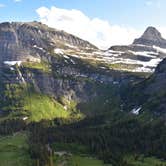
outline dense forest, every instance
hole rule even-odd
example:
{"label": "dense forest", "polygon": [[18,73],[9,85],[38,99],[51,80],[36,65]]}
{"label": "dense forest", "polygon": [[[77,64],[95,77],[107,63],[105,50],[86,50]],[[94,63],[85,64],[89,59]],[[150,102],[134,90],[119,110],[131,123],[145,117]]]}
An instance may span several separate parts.
{"label": "dense forest", "polygon": [[[103,125],[101,123],[101,117],[97,117],[95,118],[86,120],[86,119],[80,122],[69,125],[65,125],[59,126],[59,122],[63,123],[62,120],[57,120],[53,122],[46,121],[36,124],[31,124],[28,128],[30,132],[29,138],[29,142],[31,146],[31,154],[33,158],[39,161],[41,166],[44,166],[50,163],[52,151],[52,147],[54,143],[75,143],[79,145],[84,145],[89,148],[89,153],[95,155],[106,163],[110,163],[114,166],[126,166],[129,164],[123,158],[125,154],[133,154],[136,158],[142,154],[145,156],[155,156],[163,160],[166,160],[166,146],[165,142],[166,138],[166,131],[165,122],[162,120],[157,120],[153,122],[149,122],[142,124],[138,119],[134,118],[120,120],[108,125]],[[54,123],[58,124],[57,127],[50,127]],[[95,127],[95,124],[100,124],[101,126]]]}

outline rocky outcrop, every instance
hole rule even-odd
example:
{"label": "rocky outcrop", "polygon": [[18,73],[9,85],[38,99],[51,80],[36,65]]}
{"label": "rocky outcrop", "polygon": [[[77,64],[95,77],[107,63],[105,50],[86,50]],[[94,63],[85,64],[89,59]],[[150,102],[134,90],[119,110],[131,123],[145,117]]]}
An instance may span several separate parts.
{"label": "rocky outcrop", "polygon": [[[90,50],[97,50],[97,48],[88,42],[80,39],[63,31],[59,31],[48,27],[47,26],[37,22],[25,23],[10,23],[0,23],[0,65],[1,69],[0,74],[1,81],[0,83],[1,93],[1,97],[4,97],[3,93],[3,89],[6,85],[15,84],[19,85],[22,84],[33,85],[33,87],[36,92],[45,94],[53,97],[58,100],[58,99],[63,97],[69,101],[73,100],[77,102],[84,102],[89,101],[101,94],[98,87],[102,86],[103,84],[112,85],[116,83],[118,87],[122,82],[125,83],[130,82],[134,78],[123,73],[115,71],[112,71],[106,68],[99,68],[92,65],[88,62],[86,62],[78,58],[73,57],[57,51],[58,50],[68,50],[74,54],[75,49],[79,52],[83,52],[87,53],[89,51],[88,55],[90,56]],[[56,52],[54,51],[56,48]]]}
{"label": "rocky outcrop", "polygon": [[[154,71],[156,67],[166,56],[166,40],[162,38],[161,34],[156,28],[152,27],[148,27],[144,33],[140,38],[134,40],[133,44],[125,46],[114,46],[110,47],[109,51],[112,52],[117,53],[116,59],[115,62],[119,64],[118,60],[122,63],[130,66],[132,63],[132,68],[135,64],[136,68],[131,71],[150,72],[154,72]],[[138,67],[136,66],[139,64],[140,64]],[[120,61],[122,59],[124,60],[122,61]]]}
{"label": "rocky outcrop", "polygon": [[0,64],[1,64],[5,61],[18,61],[16,60],[22,61],[31,60],[33,61],[47,55],[53,48],[60,47],[65,48],[66,46],[67,45],[76,46],[83,49],[88,48],[96,49],[96,47],[88,42],[80,39],[79,38],[65,32],[52,29],[38,22],[22,23],[18,23],[12,22],[14,23],[5,22],[7,23],[1,23],[0,26]]}
{"label": "rocky outcrop", "polygon": [[165,85],[166,87],[166,59],[164,59],[157,67],[155,72],[154,73],[151,77],[152,78],[149,78],[146,89],[146,92],[147,94],[156,95],[160,93],[163,94],[165,93],[166,95]]}
{"label": "rocky outcrop", "polygon": [[148,27],[144,33],[140,38],[134,40],[133,44],[138,44],[150,46],[154,46],[152,45],[158,46],[162,48],[166,48],[166,40],[162,38],[161,33],[154,27]]}
{"label": "rocky outcrop", "polygon": [[[128,72],[124,72],[121,70],[112,70],[106,61],[110,62],[113,58],[113,60],[121,61],[117,63],[122,63],[126,58],[128,63],[128,59],[132,60],[130,63],[136,62],[138,68],[143,67],[143,71],[145,69],[144,62],[148,62],[155,59],[161,59],[165,57],[165,53],[157,50],[156,48],[146,45],[134,44],[127,46],[115,46],[106,52],[99,50],[94,46],[88,42],[62,31],[55,30],[37,22],[33,22],[29,23],[0,23],[0,72],[0,100],[6,102],[6,106],[8,101],[4,96],[6,85],[9,89],[11,84],[15,86],[20,85],[33,86],[33,91],[51,96],[58,101],[63,98],[68,101],[74,101],[79,104],[93,101],[94,99],[103,100],[102,106],[109,102],[107,101],[113,101],[117,98],[119,103],[117,104],[118,108],[124,100],[120,98],[120,90],[129,85],[137,83],[144,79],[138,76]],[[144,96],[148,96],[148,98],[142,102],[137,102],[146,106],[146,104],[153,100],[152,96],[157,96],[160,92],[160,99],[162,98],[164,91],[162,90],[165,86],[166,81],[165,70],[165,59],[157,68],[155,73],[146,82],[139,91]],[[155,107],[158,112],[162,112],[161,109],[165,107],[163,99],[162,106]],[[9,96],[16,95],[11,92]],[[146,37],[150,35],[148,31],[148,35],[143,35]],[[155,68],[155,66],[148,66],[151,68]],[[159,35],[156,34],[152,37],[159,36]],[[137,64],[141,61],[140,65]],[[108,104],[111,106],[111,102]],[[103,62],[101,57],[103,57]]]}
{"label": "rocky outcrop", "polygon": [[143,113],[148,112],[152,113],[152,115],[156,115],[153,117],[160,117],[166,119],[166,88],[165,90],[166,82],[166,59],[164,59],[157,67],[154,73],[150,77],[133,88],[133,93],[130,97],[130,101],[129,101],[130,103],[133,98],[135,103],[135,104],[132,105],[136,105],[141,108],[141,112]]}

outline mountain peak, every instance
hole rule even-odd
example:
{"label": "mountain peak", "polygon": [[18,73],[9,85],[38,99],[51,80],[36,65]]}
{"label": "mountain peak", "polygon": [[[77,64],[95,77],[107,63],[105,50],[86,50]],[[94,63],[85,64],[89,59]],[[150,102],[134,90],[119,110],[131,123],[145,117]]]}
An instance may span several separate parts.
{"label": "mountain peak", "polygon": [[141,37],[137,39],[134,40],[133,44],[139,44],[144,45],[151,46],[155,45],[163,48],[166,48],[166,40],[162,38],[162,35],[161,34],[155,27],[149,26],[145,31]]}
{"label": "mountain peak", "polygon": [[150,40],[161,40],[162,38],[161,33],[154,27],[151,26],[147,28],[142,36],[142,38]]}

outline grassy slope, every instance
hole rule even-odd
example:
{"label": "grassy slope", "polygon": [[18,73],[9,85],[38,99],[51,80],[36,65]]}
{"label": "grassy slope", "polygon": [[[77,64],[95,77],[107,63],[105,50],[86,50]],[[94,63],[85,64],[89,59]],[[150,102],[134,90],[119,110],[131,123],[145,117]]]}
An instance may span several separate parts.
{"label": "grassy slope", "polygon": [[59,157],[55,157],[54,164],[54,165],[58,166],[62,166],[60,165],[64,164],[64,166],[112,166],[109,164],[104,164],[102,161],[95,158],[93,158],[89,156],[73,155],[72,153],[72,156],[65,156]]}
{"label": "grassy slope", "polygon": [[23,96],[22,101],[22,105],[19,107],[15,107],[11,105],[9,109],[14,110],[7,116],[4,117],[6,118],[1,118],[1,120],[4,119],[15,119],[19,118],[19,119],[27,116],[28,117],[28,121],[39,121],[43,119],[51,120],[55,118],[68,118],[70,115],[70,110],[65,110],[63,106],[64,105],[62,105],[52,98],[46,95],[37,93],[31,93],[28,95]]}
{"label": "grassy slope", "polygon": [[145,158],[140,156],[139,158],[135,159],[134,158],[132,155],[130,155],[125,158],[128,162],[129,163],[133,166],[166,166],[166,162],[160,160],[153,157],[147,157]]}
{"label": "grassy slope", "polygon": [[71,155],[55,156],[55,164],[56,166],[60,166],[62,163],[66,163],[66,166],[112,166],[110,165],[106,165],[103,163],[104,162],[93,157],[89,154],[89,149],[86,147],[82,145],[74,144],[56,143],[54,144],[53,145],[53,149],[58,152],[67,152],[67,154],[73,154]]}
{"label": "grassy slope", "polygon": [[[70,118],[73,111],[73,107],[75,107],[76,106],[72,104],[72,108],[68,105],[67,109],[53,98],[47,95],[40,93],[35,92],[35,90],[28,85],[24,85],[12,84],[8,87],[6,84],[7,87],[5,91],[6,100],[4,106],[1,107],[1,110],[8,111],[8,110],[12,110],[10,114],[9,115],[2,118],[2,116],[0,120],[18,118],[23,118],[27,116],[28,117],[28,121],[39,121],[43,119],[51,120],[55,118]],[[82,115],[76,110],[74,110],[75,114],[76,114],[75,119],[80,118],[81,118]]]}
{"label": "grassy slope", "polygon": [[[0,109],[7,112],[12,112],[8,115],[10,116],[5,116],[0,118],[0,121],[7,119],[20,118],[18,119],[23,118],[27,116],[29,121],[39,121],[43,119],[51,120],[55,118],[69,118],[73,117],[72,113],[74,112],[75,117],[73,118],[78,119],[82,118],[82,116],[75,108],[76,105],[73,105],[73,103],[67,104],[67,111],[66,108],[66,104],[61,104],[50,96],[40,93],[35,92],[34,88],[30,86],[32,86],[33,85],[25,84],[18,84],[14,83],[12,84],[6,84],[4,85],[2,95],[4,95],[4,97],[5,101],[1,104],[0,102]],[[47,62],[43,61],[41,62],[29,62],[23,63],[23,68],[29,69],[33,69],[48,73],[51,72],[50,66]],[[17,67],[16,65],[16,70],[21,70]]]}
{"label": "grassy slope", "polygon": [[30,69],[34,69],[39,70],[44,72],[48,72],[47,73],[51,71],[50,66],[47,62],[43,61],[41,62],[25,62],[22,64],[24,68]]}
{"label": "grassy slope", "polygon": [[39,121],[43,119],[48,119],[50,120],[57,117],[61,118],[61,117],[65,118],[69,117],[70,113],[70,112],[65,110],[61,104],[54,100],[54,99],[42,94],[30,94],[30,96],[27,96],[25,97],[24,110],[28,110],[28,111],[30,115],[30,121]]}
{"label": "grassy slope", "polygon": [[[56,156],[55,159],[55,164],[56,166],[60,166],[62,163],[66,163],[66,166],[111,166],[111,164],[104,164],[103,161],[97,159],[92,157],[89,152],[88,148],[84,147],[86,146],[75,144],[71,144],[57,143],[53,145],[53,149],[56,151],[61,152],[66,152],[69,154],[73,154],[71,155],[64,155],[60,157]],[[128,165],[133,166],[166,166],[166,162],[164,161],[162,161],[153,157],[149,157],[137,156],[137,158],[132,155],[126,155],[124,158],[124,159]]]}
{"label": "grassy slope", "polygon": [[89,157],[85,157],[76,155],[73,155],[71,158],[70,166],[112,166],[109,164],[110,165],[106,164],[108,165],[105,164],[100,160],[93,158]]}
{"label": "grassy slope", "polygon": [[12,136],[2,137],[0,139],[0,166],[15,166],[13,165],[22,166],[29,166],[33,163],[32,162],[28,153],[28,146],[26,140],[27,142],[27,138],[25,133],[18,133]]}
{"label": "grassy slope", "polygon": [[[111,166],[111,164],[104,164],[103,161],[97,159],[87,155],[86,156],[82,155],[77,155],[73,154],[70,156],[65,156],[65,155],[61,157],[55,157],[55,164],[56,166],[60,166],[62,163],[66,163],[66,166]],[[134,166],[166,166],[166,162],[160,160],[153,157],[140,158],[136,160],[135,161],[134,157],[131,155],[126,158],[125,159],[127,165]]]}

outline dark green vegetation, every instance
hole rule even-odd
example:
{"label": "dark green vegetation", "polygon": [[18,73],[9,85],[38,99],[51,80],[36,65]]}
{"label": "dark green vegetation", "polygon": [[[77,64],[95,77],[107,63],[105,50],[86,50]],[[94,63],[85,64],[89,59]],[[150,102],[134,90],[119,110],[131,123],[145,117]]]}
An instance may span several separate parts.
{"label": "dark green vegetation", "polygon": [[[97,95],[86,102],[81,102],[78,104],[74,101],[68,101],[65,97],[55,98],[36,91],[34,84],[6,84],[2,87],[5,97],[5,102],[1,103],[2,110],[0,131],[4,138],[10,133],[15,135],[6,139],[7,143],[3,141],[1,145],[3,149],[7,149],[7,152],[2,150],[2,156],[6,154],[9,160],[0,159],[2,163],[6,161],[17,163],[19,159],[20,165],[51,166],[57,165],[76,166],[132,166],[165,166],[166,153],[166,130],[165,121],[162,116],[155,117],[153,112],[144,112],[144,110],[138,115],[131,114],[131,110],[136,106],[139,106],[144,99],[140,86],[150,80],[148,79],[139,85],[137,80],[131,83],[122,83],[108,84],[96,82],[92,80],[79,78],[74,81],[84,81],[88,82],[89,90],[86,94],[90,95],[95,91]],[[21,136],[23,147],[11,149],[5,148],[9,141],[13,142],[13,139],[19,142]],[[30,134],[13,134],[16,132],[21,130],[25,130]],[[25,155],[19,155],[23,149]],[[68,77],[63,78],[59,79],[72,79]],[[7,155],[9,150],[12,155]],[[13,156],[18,159],[14,161]],[[23,120],[26,116],[29,119]],[[64,106],[68,106],[66,110]],[[17,146],[14,141],[14,146]],[[60,77],[56,75],[55,77]]]}
{"label": "dark green vegetation", "polygon": [[51,68],[50,70],[50,66],[49,63],[48,63],[44,61],[40,62],[25,62],[21,65],[24,65],[22,66],[28,69],[33,69],[40,70],[44,72],[50,72]]}
{"label": "dark green vegetation", "polygon": [[[149,166],[152,165],[156,166],[159,164],[165,166],[166,163],[164,159],[166,158],[165,154],[166,148],[165,142],[166,138],[166,131],[165,122],[161,120],[146,123],[142,123],[139,119],[132,117],[129,119],[123,119],[112,122],[109,124],[104,122],[105,118],[101,117],[96,117],[94,118],[89,118],[73,124],[64,125],[55,127],[55,125],[61,124],[66,122],[62,120],[57,120],[50,122],[41,122],[37,124],[34,124],[29,128],[32,134],[30,137],[31,142],[30,144],[31,150],[31,154],[33,154],[35,160],[43,161],[43,163],[50,163],[50,159],[55,157],[52,154],[60,154],[60,156],[54,160],[57,162],[65,161],[70,163],[73,157],[73,155],[79,157],[84,157],[83,161],[89,156],[93,157],[97,157],[102,160],[106,164],[110,163],[114,166],[126,166],[130,165],[132,166],[145,165]],[[43,156],[43,149],[46,149],[46,157]],[[48,151],[48,144],[52,152]],[[52,153],[53,150],[56,153]]]}
{"label": "dark green vegetation", "polygon": [[161,165],[162,166],[163,164],[163,166],[166,164],[164,162],[160,160],[153,157],[149,157],[139,156],[140,157],[136,156],[127,156],[125,157],[128,162],[132,165],[135,166],[148,166],[152,165],[150,166]]}
{"label": "dark green vegetation", "polygon": [[[10,83],[2,84],[1,87],[3,94],[3,98],[4,102],[1,102],[1,110],[2,108],[0,123],[0,131],[7,142],[1,141],[2,155],[7,155],[8,160],[0,159],[3,164],[7,161],[17,163],[19,161],[20,165],[49,166],[59,165],[74,166],[132,166],[165,166],[166,153],[166,130],[165,121],[162,116],[155,116],[154,112],[144,111],[147,109],[141,110],[139,115],[132,114],[131,111],[135,106],[140,106],[143,102],[146,96],[142,91],[141,87],[148,83],[149,84],[156,76],[147,79],[139,84],[137,78],[132,82],[122,82],[118,81],[112,84],[108,84],[98,81],[99,82],[86,78],[77,78],[69,76],[62,77],[58,73],[54,73],[54,77],[59,79],[76,81],[78,83],[86,82],[87,89],[86,93],[88,97],[95,92],[96,94],[87,101],[78,103],[73,100],[69,101],[63,96],[56,98],[38,91],[33,83]],[[6,146],[10,140],[17,147],[8,150]],[[28,134],[15,134],[17,132],[22,130],[26,130]],[[13,139],[23,143],[20,148]],[[28,69],[28,71],[35,70],[42,70],[35,67],[32,69]],[[9,134],[14,134],[13,136],[5,138]],[[21,69],[17,70],[27,70],[28,67]],[[83,71],[85,66],[80,67]],[[18,159],[14,161],[13,156]],[[19,154],[23,151],[23,156]],[[9,156],[9,150],[12,155]],[[94,68],[90,68],[91,69],[93,72]],[[7,152],[3,150],[7,149]],[[54,72],[55,68],[52,71]]]}
{"label": "dark green vegetation", "polygon": [[74,165],[83,166],[112,166],[109,164],[104,164],[102,161],[95,158],[93,158],[89,156],[84,156],[74,155],[70,156],[71,155],[67,156],[63,156],[61,157],[57,156],[55,160],[55,165],[56,165],[60,166],[63,162],[64,163],[69,166],[76,166]]}
{"label": "dark green vegetation", "polygon": [[[132,70],[140,65],[113,64],[111,66],[98,55],[98,49],[91,44],[65,32],[52,29],[40,23],[34,22],[30,23],[4,23],[0,24],[0,129],[0,166],[10,166],[14,165],[23,166],[128,166],[166,166],[166,125],[165,121],[166,113],[166,93],[165,89],[166,81],[166,59],[157,67],[156,71],[151,77],[149,73],[138,73],[126,72]],[[149,58],[137,57],[130,53],[130,55],[119,55],[125,58],[143,59],[143,61],[150,60]],[[131,46],[127,47],[118,47],[116,51],[127,48],[139,50],[140,46]],[[143,50],[154,51],[154,49],[145,46],[140,49]],[[10,60],[12,60],[21,60],[18,62]],[[95,59],[100,57],[100,61]]]}
{"label": "dark green vegetation", "polygon": [[[63,118],[61,117],[66,118],[70,116],[70,112],[65,110],[64,107],[53,98],[41,93],[37,93],[32,89],[26,85],[10,84],[6,84],[6,87],[4,93],[6,102],[3,102],[6,104],[2,106],[2,110],[6,111],[8,115],[1,119],[18,119],[22,118],[27,117],[28,121],[39,121],[43,119],[52,119],[56,117]],[[49,110],[50,111],[45,111],[45,110]],[[11,112],[9,111],[12,110]]]}
{"label": "dark green vegetation", "polygon": [[166,67],[165,69],[166,63],[166,59],[164,59],[158,66],[156,69],[156,70],[152,76],[139,83],[134,86],[131,86],[124,90],[123,93],[123,94],[127,92],[128,92],[128,94],[124,99],[125,103],[126,110],[132,110],[130,109],[134,106],[133,105],[140,107],[141,105],[141,111],[140,111],[142,119],[143,118],[147,118],[147,120],[150,119],[161,118],[165,120],[166,114],[166,91],[165,87],[166,83],[166,76],[165,78],[166,72]]}
{"label": "dark green vegetation", "polygon": [[15,166],[13,165],[22,166],[30,166],[32,165],[32,161],[30,157],[28,144],[27,133],[21,132],[20,133],[16,133],[12,135],[8,136],[0,137],[0,166]]}

